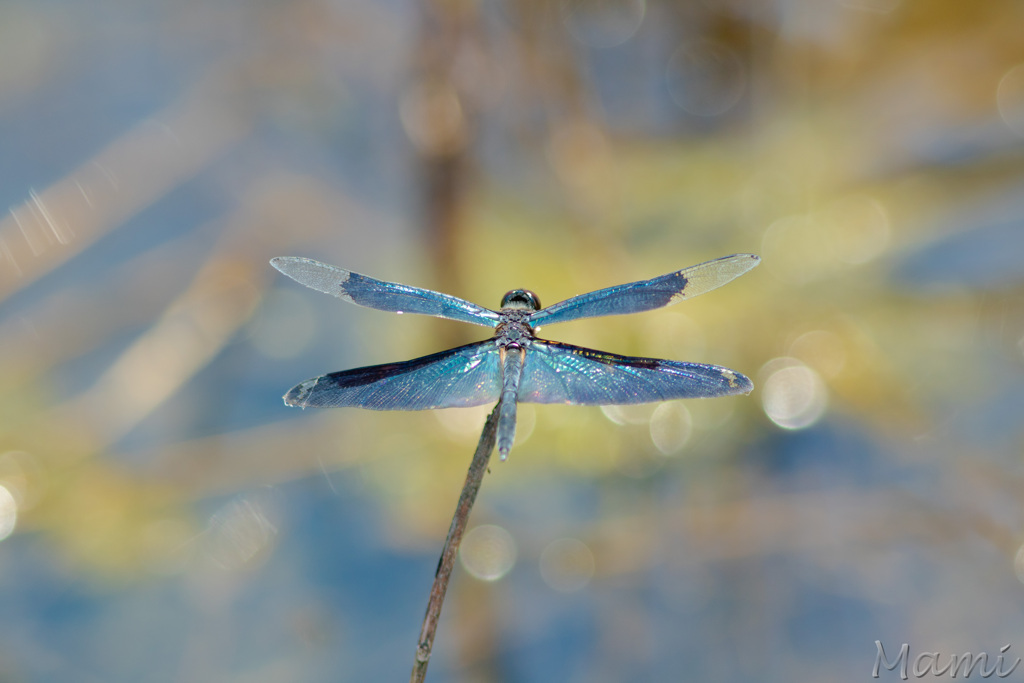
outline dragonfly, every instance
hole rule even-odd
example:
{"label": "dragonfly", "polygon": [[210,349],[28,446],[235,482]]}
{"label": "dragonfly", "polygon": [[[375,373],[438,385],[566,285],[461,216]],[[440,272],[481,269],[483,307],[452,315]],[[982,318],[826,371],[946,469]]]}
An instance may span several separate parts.
{"label": "dragonfly", "polygon": [[389,312],[428,315],[491,328],[493,337],[411,360],[335,372],[300,382],[283,396],[286,405],[298,407],[356,407],[375,410],[421,410],[475,406],[500,401],[496,442],[502,460],[506,459],[515,439],[517,403],[599,405],[621,405],[747,394],[754,388],[751,380],[739,372],[718,365],[619,355],[536,337],[538,327],[580,319],[636,313],[665,307],[718,288],[757,266],[761,260],[754,254],[733,254],[654,278],[592,291],[543,308],[537,295],[528,289],[513,289],[503,296],[499,310],[492,310],[447,294],[373,278],[303,257],[274,257],[270,262],[274,268],[302,285],[363,307]]}

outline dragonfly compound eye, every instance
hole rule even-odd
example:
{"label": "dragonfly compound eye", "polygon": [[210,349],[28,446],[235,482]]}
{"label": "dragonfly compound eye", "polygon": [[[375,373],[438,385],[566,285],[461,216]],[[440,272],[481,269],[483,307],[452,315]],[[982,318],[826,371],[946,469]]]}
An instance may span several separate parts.
{"label": "dragonfly compound eye", "polygon": [[501,302],[501,308],[510,308],[535,311],[540,309],[539,297],[530,290],[520,289],[512,290],[505,294]]}

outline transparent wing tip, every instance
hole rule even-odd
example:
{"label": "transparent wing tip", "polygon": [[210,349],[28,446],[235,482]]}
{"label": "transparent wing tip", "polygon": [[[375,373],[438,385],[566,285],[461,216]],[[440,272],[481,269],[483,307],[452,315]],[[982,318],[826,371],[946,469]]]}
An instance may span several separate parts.
{"label": "transparent wing tip", "polygon": [[746,395],[750,394],[754,387],[753,382],[747,377],[741,373],[730,370],[723,370],[722,374],[724,375],[728,382],[731,392],[737,394],[742,394]]}
{"label": "transparent wing tip", "polygon": [[727,260],[738,265],[743,265],[743,273],[759,265],[761,259],[758,255],[749,253],[739,253],[725,258],[722,260]]}
{"label": "transparent wing tip", "polygon": [[307,399],[319,380],[319,379],[308,380],[301,383],[290,389],[283,397],[284,403],[289,406],[305,408],[307,405]]}
{"label": "transparent wing tip", "polygon": [[278,256],[269,260],[270,265],[280,272],[284,274],[288,275],[290,266],[304,263],[308,263],[312,260],[303,257],[283,256]]}

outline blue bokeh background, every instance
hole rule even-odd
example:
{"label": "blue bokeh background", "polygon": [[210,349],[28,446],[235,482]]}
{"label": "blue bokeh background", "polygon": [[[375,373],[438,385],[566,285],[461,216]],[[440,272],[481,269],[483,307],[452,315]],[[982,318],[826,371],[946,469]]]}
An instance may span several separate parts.
{"label": "blue bokeh background", "polygon": [[840,3],[468,2],[89,2],[10,0],[0,7],[0,198],[0,232],[0,681],[402,681],[410,668],[436,561],[484,413],[405,414],[289,410],[279,397],[300,379],[335,370],[408,358],[478,338],[462,325],[356,309],[285,280],[266,264],[273,255],[301,255],[492,305],[512,286],[536,289],[545,303],[741,251],[761,254],[764,265],[728,286],[683,306],[632,318],[571,323],[542,335],[614,352],[727,364],[755,379],[752,396],[621,411],[553,406],[524,409],[521,439],[507,463],[492,462],[469,527],[504,530],[505,547],[470,549],[454,576],[427,679],[466,681],[845,681],[869,678],[880,640],[890,657],[908,642],[911,654],[1024,651],[1024,534],[1021,412],[1024,407],[1024,212],[1024,50],[1020,4],[867,0]]}

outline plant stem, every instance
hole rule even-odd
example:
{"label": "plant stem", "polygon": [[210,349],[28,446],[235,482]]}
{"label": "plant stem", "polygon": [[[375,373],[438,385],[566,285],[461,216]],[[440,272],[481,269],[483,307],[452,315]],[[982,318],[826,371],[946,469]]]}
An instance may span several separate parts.
{"label": "plant stem", "polygon": [[500,400],[487,419],[470,466],[437,568],[420,634],[410,683],[420,683],[424,680],[448,583],[453,569],[458,548],[467,525],[469,516],[495,444],[499,411],[502,404]]}

